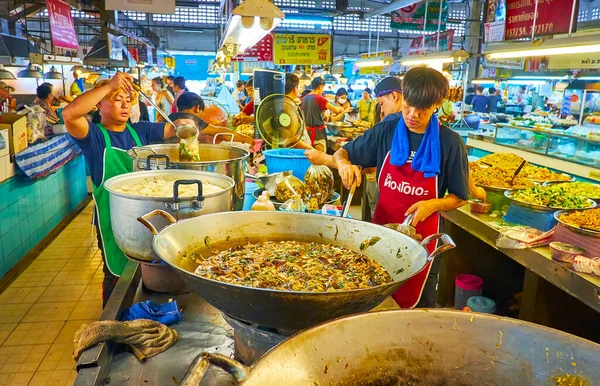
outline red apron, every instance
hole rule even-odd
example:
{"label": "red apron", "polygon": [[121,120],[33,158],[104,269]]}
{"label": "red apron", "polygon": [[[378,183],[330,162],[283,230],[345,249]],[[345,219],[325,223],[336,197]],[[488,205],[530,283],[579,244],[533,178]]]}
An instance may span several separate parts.
{"label": "red apron", "polygon": [[[413,170],[410,161],[401,166],[395,166],[390,163],[390,153],[388,153],[380,173],[378,185],[379,189],[379,196],[372,222],[381,225],[392,223],[402,223],[405,218],[405,214],[409,207],[420,201],[438,198],[437,177],[426,178],[423,172]],[[419,301],[432,264],[428,263],[425,269],[407,281],[391,296],[401,308],[406,309],[415,307]],[[416,230],[424,239],[428,236],[439,232],[439,213],[434,213],[416,226]],[[436,248],[435,243],[431,243],[426,247],[430,253]]]}
{"label": "red apron", "polygon": [[315,146],[315,142],[317,131],[324,130],[325,128],[325,126],[316,127],[312,127],[306,126],[306,128],[309,134],[311,142],[311,146]]}

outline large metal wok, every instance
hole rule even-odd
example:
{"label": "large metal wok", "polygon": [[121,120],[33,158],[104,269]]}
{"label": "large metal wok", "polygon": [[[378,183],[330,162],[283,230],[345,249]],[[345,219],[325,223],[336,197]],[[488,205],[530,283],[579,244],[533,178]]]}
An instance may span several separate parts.
{"label": "large metal wok", "polygon": [[[241,320],[272,328],[298,330],[341,316],[371,310],[394,292],[407,280],[422,270],[428,262],[441,252],[454,247],[451,239],[442,233],[429,237],[420,244],[412,238],[393,230],[370,223],[345,218],[303,213],[273,212],[260,212],[253,211],[211,214],[178,222],[165,228],[153,238],[153,249],[161,259],[184,274],[189,286],[210,304],[227,314]],[[319,293],[283,291],[240,286],[203,278],[193,273],[198,265],[183,254],[199,247],[206,248],[206,243],[216,250],[218,244],[226,242],[231,246],[238,241],[242,243],[275,240],[290,240],[323,242],[359,251],[361,245],[377,239],[381,239],[364,250],[365,254],[381,263],[395,281],[391,283],[366,289]],[[441,239],[441,246],[430,255],[423,245]]]}
{"label": "large metal wok", "polygon": [[184,386],[196,386],[211,362],[234,375],[243,386],[356,385],[385,386],[389,385],[516,386],[536,386],[541,385],[564,386],[576,385],[591,386],[600,380],[600,345],[556,330],[517,320],[490,315],[444,310],[402,310],[369,313],[351,316],[328,322],[302,332],[276,346],[251,367],[246,367],[231,359],[217,354],[202,354],[195,359],[181,383]]}

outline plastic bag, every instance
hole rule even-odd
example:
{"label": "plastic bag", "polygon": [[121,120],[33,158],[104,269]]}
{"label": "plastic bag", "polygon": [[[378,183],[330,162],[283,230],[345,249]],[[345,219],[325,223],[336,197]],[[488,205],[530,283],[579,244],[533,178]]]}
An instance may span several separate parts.
{"label": "plastic bag", "polygon": [[305,206],[300,195],[295,195],[293,199],[288,200],[285,202],[280,206],[280,210],[286,212],[304,212],[305,210]]}
{"label": "plastic bag", "polygon": [[316,198],[320,205],[324,204],[329,200],[333,193],[334,189],[334,177],[332,172],[327,166],[319,165],[311,165],[305,175],[304,179],[310,198]]}
{"label": "plastic bag", "polygon": [[37,140],[46,138],[45,133],[47,123],[46,122],[46,117],[44,111],[41,107],[36,105],[31,107],[29,106],[25,106],[25,110],[27,118],[27,127],[28,143],[31,144],[36,142]]}
{"label": "plastic bag", "polygon": [[307,198],[308,192],[305,184],[300,180],[294,176],[290,175],[285,177],[276,187],[275,194],[277,201],[282,202],[282,203],[294,198],[297,194],[303,200]]}

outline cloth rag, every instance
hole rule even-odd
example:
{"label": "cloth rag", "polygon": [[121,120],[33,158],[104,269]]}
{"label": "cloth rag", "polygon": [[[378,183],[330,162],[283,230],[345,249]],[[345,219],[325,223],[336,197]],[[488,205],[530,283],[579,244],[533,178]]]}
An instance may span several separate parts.
{"label": "cloth rag", "polygon": [[[420,146],[415,155],[412,161],[412,165],[413,170],[423,172],[425,177],[429,178],[437,176],[440,172],[440,167],[441,151],[439,121],[434,113],[431,117]],[[392,143],[390,157],[390,163],[395,166],[403,166],[408,160],[411,153],[408,132],[404,119],[400,119],[395,131]]]}
{"label": "cloth rag", "polygon": [[84,325],[75,333],[74,340],[75,347],[74,352],[74,359],[77,361],[84,350],[97,344],[108,340],[118,343],[127,344],[131,349],[138,360],[143,361],[163,352],[173,345],[179,338],[178,332],[156,321],[141,319],[126,322],[112,321],[99,321]]}
{"label": "cloth rag", "polygon": [[121,319],[123,321],[129,321],[139,319],[144,319],[153,320],[168,326],[182,321],[183,315],[179,309],[176,301],[173,301],[162,304],[158,304],[148,299],[147,301],[138,303],[129,308],[123,315]]}

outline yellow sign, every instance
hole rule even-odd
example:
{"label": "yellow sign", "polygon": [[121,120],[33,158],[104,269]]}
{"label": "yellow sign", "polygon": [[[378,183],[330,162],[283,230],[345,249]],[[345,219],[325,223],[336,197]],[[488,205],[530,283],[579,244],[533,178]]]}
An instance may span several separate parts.
{"label": "yellow sign", "polygon": [[277,65],[320,65],[332,63],[332,41],[330,35],[326,34],[274,34],[273,53],[274,51],[274,63]]}
{"label": "yellow sign", "polygon": [[594,53],[589,54],[585,53],[580,54],[572,55],[558,55],[549,57],[548,68],[553,70],[554,69],[569,69],[573,70],[590,69],[600,69],[600,54]]}

